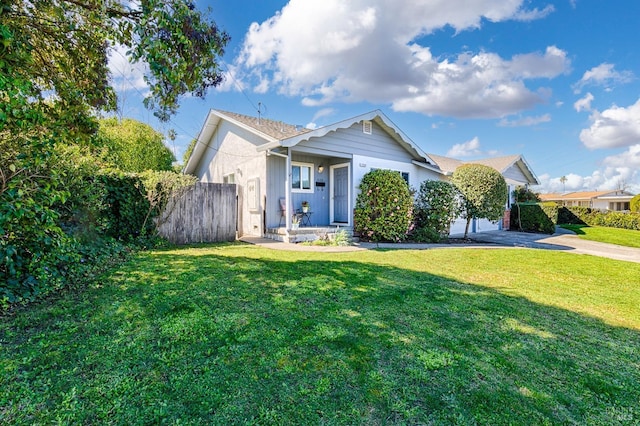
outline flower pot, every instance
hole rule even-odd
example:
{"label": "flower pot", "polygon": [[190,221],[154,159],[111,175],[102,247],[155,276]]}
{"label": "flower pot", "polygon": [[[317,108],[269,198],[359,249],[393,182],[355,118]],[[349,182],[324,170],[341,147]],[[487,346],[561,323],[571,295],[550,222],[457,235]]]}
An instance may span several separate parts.
{"label": "flower pot", "polygon": [[307,213],[309,211],[309,207],[302,207],[302,211],[305,213]]}

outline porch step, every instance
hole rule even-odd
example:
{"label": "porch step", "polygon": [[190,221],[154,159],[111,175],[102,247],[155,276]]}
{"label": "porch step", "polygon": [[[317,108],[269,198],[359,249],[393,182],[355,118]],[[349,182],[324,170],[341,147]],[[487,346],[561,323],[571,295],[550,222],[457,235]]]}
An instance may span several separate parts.
{"label": "porch step", "polygon": [[292,243],[297,243],[309,241],[314,241],[320,239],[334,239],[337,232],[342,231],[347,232],[349,236],[353,238],[353,229],[350,227],[305,227],[294,230],[291,230],[287,233],[285,228],[268,228],[265,234],[265,238]]}

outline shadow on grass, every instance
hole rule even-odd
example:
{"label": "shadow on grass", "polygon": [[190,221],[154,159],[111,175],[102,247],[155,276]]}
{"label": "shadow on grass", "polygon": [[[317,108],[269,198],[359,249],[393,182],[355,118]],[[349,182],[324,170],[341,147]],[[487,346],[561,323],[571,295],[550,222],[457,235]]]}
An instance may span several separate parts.
{"label": "shadow on grass", "polygon": [[585,225],[581,225],[568,224],[564,225],[560,225],[562,228],[567,229],[573,232],[578,235],[586,235],[586,233],[581,229],[589,226]]}
{"label": "shadow on grass", "polygon": [[289,261],[239,256],[220,247],[199,255],[183,254],[178,250],[145,254],[86,292],[1,319],[0,423],[143,423],[376,424],[391,423],[527,424],[561,423],[622,424],[640,421],[640,379],[640,332],[606,325],[602,321],[446,278],[390,266],[352,261]]}

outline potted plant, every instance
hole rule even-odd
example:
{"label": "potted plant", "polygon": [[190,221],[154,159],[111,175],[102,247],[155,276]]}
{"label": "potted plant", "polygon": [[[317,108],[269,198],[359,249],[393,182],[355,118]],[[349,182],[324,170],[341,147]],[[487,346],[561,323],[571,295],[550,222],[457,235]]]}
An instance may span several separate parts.
{"label": "potted plant", "polygon": [[295,213],[292,217],[292,230],[297,230],[299,227],[299,219],[298,215],[295,215]]}
{"label": "potted plant", "polygon": [[302,201],[301,206],[302,206],[302,210],[305,214],[306,213],[309,211],[310,206],[308,201]]}

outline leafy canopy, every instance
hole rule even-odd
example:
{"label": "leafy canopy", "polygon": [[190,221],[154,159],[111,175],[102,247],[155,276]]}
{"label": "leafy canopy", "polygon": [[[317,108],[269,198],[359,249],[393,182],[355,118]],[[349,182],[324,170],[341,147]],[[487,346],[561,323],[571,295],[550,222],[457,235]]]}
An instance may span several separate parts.
{"label": "leafy canopy", "polygon": [[199,11],[192,0],[143,0],[138,3],[121,0],[63,0],[53,2],[49,0],[13,1],[1,0],[3,44],[10,52],[21,51],[29,55],[28,59],[14,65],[13,74],[35,82],[35,95],[40,99],[50,95],[66,109],[92,107],[109,110],[115,108],[115,93],[109,82],[108,56],[115,53],[114,47],[123,46],[132,61],[143,61],[149,65],[144,79],[149,85],[150,93],[145,102],[161,120],[167,120],[177,109],[180,96],[189,93],[202,98],[208,89],[221,83],[223,76],[217,61],[230,37]]}
{"label": "leafy canopy", "polygon": [[465,231],[465,239],[468,233],[469,224],[473,218],[485,218],[492,221],[497,221],[503,216],[507,197],[508,188],[503,176],[496,170],[488,166],[477,164],[466,164],[457,168],[452,177],[452,181],[462,194],[464,198],[462,215],[467,221]]}
{"label": "leafy canopy", "polygon": [[148,125],[133,119],[124,119],[120,121],[115,118],[100,120],[98,139],[106,152],[107,159],[119,169],[126,172],[142,172],[146,170],[171,170],[174,156],[170,149],[163,144],[163,135]]}

